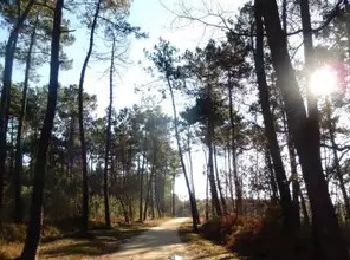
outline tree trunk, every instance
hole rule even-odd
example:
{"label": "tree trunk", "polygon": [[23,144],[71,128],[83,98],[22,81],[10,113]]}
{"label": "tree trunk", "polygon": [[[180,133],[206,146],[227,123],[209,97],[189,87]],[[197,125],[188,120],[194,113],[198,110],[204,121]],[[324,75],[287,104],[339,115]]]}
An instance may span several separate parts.
{"label": "tree trunk", "polygon": [[148,207],[150,195],[151,187],[151,183],[152,173],[150,173],[150,174],[147,186],[147,191],[145,203],[143,217],[143,221],[145,221],[147,217]]}
{"label": "tree trunk", "polygon": [[215,130],[213,114],[213,107],[212,100],[210,96],[211,94],[211,88],[208,84],[206,88],[206,89],[208,101],[208,105],[207,103],[209,109],[207,123],[207,134],[206,139],[208,150],[208,155],[209,181],[212,198],[212,203],[217,215],[222,216],[222,211],[216,187],[216,185],[214,167],[214,156],[213,141],[215,133]]}
{"label": "tree trunk", "polygon": [[238,177],[237,173],[236,156],[236,152],[235,131],[235,127],[233,111],[233,99],[232,95],[233,87],[231,80],[231,75],[229,75],[228,84],[229,107],[229,111],[231,127],[231,142],[232,156],[233,176],[235,189],[236,199],[236,203],[235,212],[238,216],[242,211],[242,192],[240,183]]}
{"label": "tree trunk", "polygon": [[[18,14],[19,18],[16,24],[13,28],[9,35],[5,50],[5,64],[3,78],[3,86],[1,91],[0,106],[0,217],[1,213],[3,201],[4,183],[4,177],[6,174],[6,168],[7,146],[7,135],[8,113],[10,103],[12,82],[13,66],[14,58],[19,32],[31,9],[35,1],[36,0],[30,0],[27,4],[22,14]],[[1,222],[1,216],[0,219]]]}
{"label": "tree trunk", "polygon": [[79,117],[79,132],[81,147],[82,170],[83,182],[83,199],[82,204],[83,206],[81,231],[85,233],[88,229],[89,215],[89,191],[87,170],[86,149],[85,133],[84,122],[84,83],[86,71],[92,52],[93,45],[94,41],[94,34],[97,23],[98,15],[99,13],[101,0],[98,0],[95,13],[91,27],[90,34],[89,48],[83,64],[82,71],[80,75],[79,83],[78,98],[78,103],[79,109],[78,107]]}
{"label": "tree trunk", "polygon": [[210,134],[208,134],[208,139],[209,139],[207,144],[208,148],[208,170],[209,168],[208,176],[211,194],[212,196],[212,202],[214,209],[215,207],[216,215],[217,213],[220,217],[222,214],[222,212],[220,203],[219,198],[217,193],[215,177],[214,173],[213,156],[214,156],[212,143],[211,141]]}
{"label": "tree trunk", "polygon": [[107,228],[111,227],[110,213],[109,192],[109,173],[108,169],[109,165],[109,159],[111,140],[111,120],[112,112],[113,90],[113,80],[114,64],[115,48],[115,44],[116,42],[114,38],[111,53],[110,77],[109,101],[108,116],[108,123],[106,131],[106,139],[105,154],[104,177],[104,206],[105,224]]}
{"label": "tree trunk", "polygon": [[152,185],[153,180],[155,172],[155,166],[157,158],[157,148],[155,140],[153,140],[153,150],[154,152],[153,156],[153,160],[152,167],[148,182],[146,199],[144,211],[144,215],[143,219],[144,221],[147,217],[148,208],[150,200],[153,200]]}
{"label": "tree trunk", "polygon": [[143,176],[144,172],[145,158],[145,154],[143,154],[142,157],[142,165],[140,171],[140,203],[139,208],[140,222],[144,221],[143,220],[142,216],[143,208],[143,189],[144,183]]}
{"label": "tree trunk", "polygon": [[233,186],[232,169],[231,164],[230,147],[229,140],[228,142],[227,149],[228,171],[228,176],[229,188],[230,196],[232,207],[232,212],[235,208],[235,203],[234,201]]}
{"label": "tree trunk", "polygon": [[57,95],[59,84],[58,80],[59,70],[60,31],[61,27],[62,11],[64,4],[64,0],[57,0],[55,9],[54,10],[54,14],[52,34],[51,51],[50,76],[50,83],[48,89],[47,107],[43,127],[40,136],[35,167],[32,198],[31,213],[30,220],[27,227],[27,231],[25,243],[21,258],[27,260],[34,260],[40,238],[41,220],[41,210],[43,202],[44,188],[45,183],[46,167],[48,144],[51,137],[52,130],[57,101]]}
{"label": "tree trunk", "polygon": [[197,226],[199,218],[198,210],[197,209],[196,200],[193,193],[192,194],[188,176],[185,165],[183,155],[183,153],[180,141],[180,137],[178,129],[177,114],[175,100],[173,89],[170,83],[170,80],[167,76],[167,81],[171,98],[173,109],[175,135],[179,152],[180,161],[182,169],[185,179],[189,197],[189,199],[191,207],[193,222],[193,231],[197,231]]}
{"label": "tree trunk", "polygon": [[268,42],[271,50],[272,61],[277,75],[277,84],[282,94],[285,105],[287,117],[294,142],[302,166],[303,174],[310,200],[312,212],[312,219],[315,243],[315,248],[316,258],[320,255],[325,259],[347,259],[348,255],[344,242],[342,238],[335,212],[329,194],[327,184],[324,177],[320,158],[318,122],[313,115],[309,112],[310,118],[306,117],[305,105],[299,91],[299,87],[294,73],[287,47],[285,38],[286,36],[281,29],[278,8],[277,4],[275,0],[255,0],[259,3],[258,10],[262,10],[265,24]]}
{"label": "tree trunk", "polygon": [[333,165],[335,169],[336,173],[342,193],[345,206],[345,216],[346,220],[350,220],[350,207],[349,198],[346,192],[344,180],[341,168],[339,163],[339,159],[336,147],[337,147],[337,145],[335,139],[335,129],[336,131],[335,123],[332,123],[331,110],[331,104],[329,98],[330,97],[326,97],[326,109],[328,125],[329,135],[331,143],[333,156]]}
{"label": "tree trunk", "polygon": [[298,175],[297,168],[297,163],[295,155],[294,145],[291,138],[289,131],[287,137],[289,140],[287,145],[288,145],[290,159],[291,173],[292,190],[292,194],[293,200],[292,198],[294,211],[296,215],[297,216],[298,216],[297,220],[299,221],[297,223],[299,227],[300,225],[300,213],[299,198],[300,188]]}
{"label": "tree trunk", "polygon": [[174,214],[172,214],[174,218],[176,216],[175,197],[175,184],[176,176],[176,172],[174,169],[173,176],[173,187],[172,191],[173,189],[172,200],[172,213]]}
{"label": "tree trunk", "polygon": [[225,215],[227,215],[227,207],[225,199],[223,195],[221,182],[220,177],[220,175],[217,163],[217,159],[216,154],[217,154],[215,144],[214,147],[214,156],[215,170],[217,182],[219,193],[220,199],[222,206],[224,216]]}
{"label": "tree trunk", "polygon": [[18,120],[18,124],[16,144],[16,152],[14,178],[14,222],[18,223],[22,221],[22,213],[21,190],[21,184],[22,162],[22,143],[21,139],[22,135],[22,129],[23,123],[25,116],[26,110],[27,94],[29,75],[31,69],[32,57],[32,52],[35,41],[36,28],[38,21],[38,14],[35,22],[33,30],[31,34],[30,40],[30,44],[28,50],[26,58],[26,63],[24,84],[22,93],[20,114]]}
{"label": "tree trunk", "polygon": [[264,31],[262,18],[258,11],[256,11],[257,39],[256,53],[254,56],[255,67],[258,81],[259,97],[259,102],[262,108],[265,128],[264,131],[267,141],[267,148],[270,153],[276,178],[280,196],[280,203],[284,217],[285,228],[293,230],[297,227],[297,216],[294,214],[290,190],[288,183],[284,166],[281,157],[277,136],[275,129],[273,115],[271,111],[269,97],[268,88],[266,78],[264,56]]}
{"label": "tree trunk", "polygon": [[309,226],[310,225],[310,221],[307,210],[305,199],[303,194],[301,190],[299,190],[299,194],[301,202],[303,215],[303,222],[305,226]]}
{"label": "tree trunk", "polygon": [[209,218],[209,184],[208,171],[207,169],[206,176],[206,195],[205,210],[206,221],[208,222]]}
{"label": "tree trunk", "polygon": [[271,202],[275,205],[277,205],[278,201],[278,188],[276,183],[275,178],[274,170],[272,165],[271,158],[268,148],[266,146],[265,151],[265,161],[267,168],[269,172],[270,183],[271,187],[272,194],[271,195]]}
{"label": "tree trunk", "polygon": [[[187,137],[188,143],[188,154],[190,170],[190,177],[192,193],[194,198],[196,197],[195,190],[194,182],[193,169],[193,163],[191,149],[190,142],[189,125],[188,128],[188,139]],[[198,212],[197,213],[197,224],[200,224],[200,220]]]}

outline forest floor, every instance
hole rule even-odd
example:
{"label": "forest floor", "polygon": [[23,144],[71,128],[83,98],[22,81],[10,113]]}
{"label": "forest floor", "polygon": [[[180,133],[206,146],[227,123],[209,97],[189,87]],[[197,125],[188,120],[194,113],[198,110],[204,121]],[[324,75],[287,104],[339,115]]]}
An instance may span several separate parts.
{"label": "forest floor", "polygon": [[[185,260],[204,259],[237,259],[232,255],[226,249],[200,237],[199,235],[191,233],[191,222],[189,218],[176,218],[140,224],[120,226],[110,229],[106,229],[100,228],[91,230],[88,237],[82,238],[74,235],[61,239],[56,239],[42,242],[39,249],[38,259],[65,259],[69,260],[84,259],[116,259],[135,260],[148,259],[152,260],[163,259]],[[10,243],[2,244],[0,250],[0,259],[11,259],[18,257],[24,243],[14,242]]]}
{"label": "forest floor", "polygon": [[[166,219],[150,221],[142,223],[136,222],[131,225],[123,224],[115,226],[111,229],[106,229],[99,225],[89,231],[89,234],[83,237],[77,233],[62,234],[55,227],[45,227],[43,237],[38,250],[38,259],[95,259],[106,254],[112,254],[119,251],[122,244],[132,237],[139,235],[153,227],[156,227],[162,224]],[[18,226],[10,224],[7,232],[8,238],[7,240],[1,239],[1,233],[0,236],[0,260],[5,259],[13,259],[19,256],[20,252],[22,251],[25,231],[25,226],[23,225]]]}
{"label": "forest floor", "polygon": [[231,252],[225,247],[221,245],[215,244],[215,242],[204,238],[201,233],[192,233],[192,221],[188,220],[187,222],[183,222],[179,229],[179,233],[182,241],[186,244],[186,252],[184,260],[198,260],[202,259],[207,260],[215,260],[242,259]]}

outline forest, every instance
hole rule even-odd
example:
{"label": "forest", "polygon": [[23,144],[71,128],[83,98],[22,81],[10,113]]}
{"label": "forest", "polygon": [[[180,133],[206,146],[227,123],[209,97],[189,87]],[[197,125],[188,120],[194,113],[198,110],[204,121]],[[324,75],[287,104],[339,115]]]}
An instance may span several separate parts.
{"label": "forest", "polygon": [[[180,0],[150,0],[148,8],[141,11],[134,7],[147,0],[0,0],[0,259],[278,259],[350,259],[350,88],[350,6],[348,0],[197,0],[188,2]],[[190,35],[204,29],[200,41],[181,46],[160,29],[150,33],[143,13],[149,13],[156,24],[162,18],[175,27],[186,27]],[[131,58],[134,46],[141,46],[136,61]],[[142,84],[122,79],[128,73]],[[132,69],[138,66],[141,73],[135,73]],[[156,12],[158,7],[166,16]]]}

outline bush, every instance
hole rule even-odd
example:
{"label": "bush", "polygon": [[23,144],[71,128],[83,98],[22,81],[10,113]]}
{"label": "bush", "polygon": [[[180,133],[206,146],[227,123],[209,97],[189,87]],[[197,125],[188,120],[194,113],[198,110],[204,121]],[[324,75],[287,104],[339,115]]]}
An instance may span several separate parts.
{"label": "bush", "polygon": [[204,237],[217,243],[223,245],[242,256],[248,259],[310,259],[311,249],[311,236],[308,227],[302,227],[299,236],[294,237],[285,232],[282,222],[282,216],[279,208],[273,207],[267,209],[264,216],[244,215],[234,216],[236,215],[230,215],[214,219],[204,224],[201,231]]}
{"label": "bush", "polygon": [[26,226],[22,224],[7,223],[3,223],[0,228],[0,240],[11,241],[11,242],[18,241],[24,241],[25,239],[26,230]]}

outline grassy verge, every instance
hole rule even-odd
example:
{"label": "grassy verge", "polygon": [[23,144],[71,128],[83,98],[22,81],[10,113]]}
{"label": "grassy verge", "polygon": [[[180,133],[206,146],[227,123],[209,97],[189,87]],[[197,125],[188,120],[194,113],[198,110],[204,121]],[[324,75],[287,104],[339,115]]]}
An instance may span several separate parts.
{"label": "grassy verge", "polygon": [[[76,232],[62,233],[56,228],[52,227],[45,227],[43,231],[39,252],[39,258],[42,259],[50,258],[63,259],[82,259],[88,257],[92,258],[101,255],[113,253],[117,252],[121,244],[126,240],[145,231],[150,227],[157,226],[164,220],[155,220],[142,223],[124,224],[120,223],[116,226],[110,229],[106,229],[101,225],[97,223],[92,223],[92,228],[87,235],[83,236]],[[0,233],[0,255],[0,259],[12,259],[18,257],[23,247],[23,242],[25,238],[25,226],[9,224]]]}
{"label": "grassy verge", "polygon": [[[302,260],[311,259],[311,238],[310,229],[304,226],[300,227],[300,232],[296,233],[284,226],[278,210],[269,210],[264,216],[242,215],[237,217],[233,214],[213,219],[203,224],[200,230],[200,237],[211,241],[217,245],[223,246],[232,252],[235,252],[238,259],[255,259],[264,260],[277,259],[292,260],[297,259]],[[205,249],[205,245],[202,247]]]}
{"label": "grassy verge", "polygon": [[214,244],[213,242],[206,239],[202,237],[201,233],[192,233],[192,222],[186,222],[180,227],[179,232],[182,242],[186,242],[186,249],[189,253],[192,258],[190,259],[214,259],[212,260],[219,259],[239,259],[236,255],[231,252],[226,248],[220,245]]}

